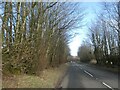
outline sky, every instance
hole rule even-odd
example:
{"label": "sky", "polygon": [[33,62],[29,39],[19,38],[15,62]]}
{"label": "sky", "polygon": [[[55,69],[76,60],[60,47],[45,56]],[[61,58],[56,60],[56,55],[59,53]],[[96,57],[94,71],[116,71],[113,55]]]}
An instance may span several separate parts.
{"label": "sky", "polygon": [[100,4],[101,3],[95,2],[84,2],[86,3],[82,3],[82,5],[85,9],[85,13],[86,11],[87,13],[84,18],[84,22],[87,24],[85,26],[81,28],[82,27],[75,29],[74,28],[74,32],[80,33],[76,35],[69,44],[69,45],[71,52],[70,52],[72,56],[77,56],[78,49],[84,40],[88,38],[87,35],[89,32],[88,27],[87,29],[88,26],[91,22],[92,21],[94,20],[96,16],[96,11],[98,13],[99,12],[101,7]]}

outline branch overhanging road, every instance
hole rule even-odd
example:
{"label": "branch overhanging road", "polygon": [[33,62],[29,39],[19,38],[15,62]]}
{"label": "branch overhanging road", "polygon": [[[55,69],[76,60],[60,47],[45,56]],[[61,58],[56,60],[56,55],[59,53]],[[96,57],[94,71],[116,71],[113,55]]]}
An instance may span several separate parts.
{"label": "branch overhanging road", "polygon": [[94,67],[90,66],[92,65],[81,63],[82,64],[78,64],[74,62],[70,63],[68,63],[69,67],[68,70],[65,75],[59,86],[59,87],[66,88],[106,88],[106,89],[108,88],[110,90],[116,90],[116,89],[118,90],[118,73],[114,73],[106,70]]}

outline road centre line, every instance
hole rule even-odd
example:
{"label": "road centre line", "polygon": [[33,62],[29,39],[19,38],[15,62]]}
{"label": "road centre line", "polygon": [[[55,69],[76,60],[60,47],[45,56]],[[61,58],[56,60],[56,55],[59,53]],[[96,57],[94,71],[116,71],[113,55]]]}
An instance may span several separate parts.
{"label": "road centre line", "polygon": [[102,84],[113,90],[114,90],[112,87],[103,82],[102,83]]}
{"label": "road centre line", "polygon": [[97,80],[98,80],[98,78],[94,78]]}
{"label": "road centre line", "polygon": [[[94,76],[85,70],[83,71],[89,75],[89,76],[93,77]],[[81,67],[78,68],[83,69]]]}
{"label": "road centre line", "polygon": [[[115,90],[113,88],[104,82],[101,83],[110,89],[113,90]],[[94,76],[85,70],[84,71],[85,73],[92,77]],[[78,68],[83,69],[81,67]],[[98,78],[95,79],[98,80]]]}
{"label": "road centre line", "polygon": [[81,67],[78,68],[83,69]]}
{"label": "road centre line", "polygon": [[82,69],[81,67],[80,69]]}
{"label": "road centre line", "polygon": [[88,72],[84,70],[84,72],[91,76],[92,77],[94,76]]}

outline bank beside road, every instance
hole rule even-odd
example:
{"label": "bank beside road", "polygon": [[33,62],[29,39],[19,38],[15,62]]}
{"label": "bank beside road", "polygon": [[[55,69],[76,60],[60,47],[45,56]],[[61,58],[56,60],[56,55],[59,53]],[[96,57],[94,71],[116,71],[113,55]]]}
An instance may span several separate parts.
{"label": "bank beside road", "polygon": [[24,75],[26,74],[22,75],[15,75],[3,76],[2,85],[3,88],[55,88],[56,85],[58,81],[58,79],[63,75],[64,71],[65,73],[67,69],[67,65],[65,64],[60,65],[58,68],[53,68],[44,70],[39,76],[29,75]]}

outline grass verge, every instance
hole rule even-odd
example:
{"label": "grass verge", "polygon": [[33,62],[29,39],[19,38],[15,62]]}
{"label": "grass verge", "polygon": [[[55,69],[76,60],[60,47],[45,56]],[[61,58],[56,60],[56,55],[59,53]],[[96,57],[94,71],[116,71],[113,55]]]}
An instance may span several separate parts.
{"label": "grass verge", "polygon": [[20,75],[4,76],[3,77],[2,87],[5,88],[53,88],[55,87],[58,80],[67,69],[67,65],[64,64],[60,66],[61,67],[55,68],[47,69],[42,72],[41,75],[37,76],[29,75],[22,75],[24,74]]}

